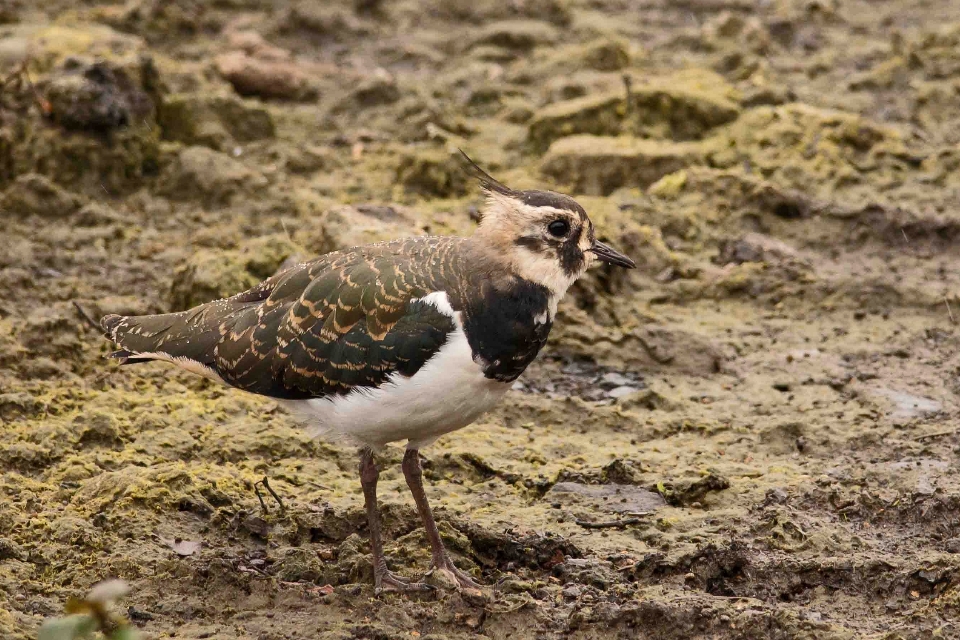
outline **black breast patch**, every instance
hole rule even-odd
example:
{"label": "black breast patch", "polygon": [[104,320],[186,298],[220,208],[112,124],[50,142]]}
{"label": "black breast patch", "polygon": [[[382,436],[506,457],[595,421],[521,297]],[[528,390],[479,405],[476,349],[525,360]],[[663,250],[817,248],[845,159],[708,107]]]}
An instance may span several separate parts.
{"label": "black breast patch", "polygon": [[[486,282],[481,288],[480,295],[469,301],[464,312],[464,330],[475,357],[479,356],[484,364],[484,373],[486,377],[506,382],[514,381],[534,359],[547,340],[552,324],[548,316],[549,292],[545,287],[519,278],[506,288],[499,289]],[[535,322],[536,317],[547,318],[543,323]]]}

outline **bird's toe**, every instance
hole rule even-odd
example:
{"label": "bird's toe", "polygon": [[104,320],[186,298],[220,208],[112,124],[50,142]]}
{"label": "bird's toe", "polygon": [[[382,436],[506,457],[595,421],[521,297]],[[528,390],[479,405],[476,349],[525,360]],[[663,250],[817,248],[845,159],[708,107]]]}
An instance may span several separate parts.
{"label": "bird's toe", "polygon": [[375,594],[379,595],[388,592],[412,593],[433,591],[436,587],[422,582],[415,582],[391,572],[387,571],[376,576]]}

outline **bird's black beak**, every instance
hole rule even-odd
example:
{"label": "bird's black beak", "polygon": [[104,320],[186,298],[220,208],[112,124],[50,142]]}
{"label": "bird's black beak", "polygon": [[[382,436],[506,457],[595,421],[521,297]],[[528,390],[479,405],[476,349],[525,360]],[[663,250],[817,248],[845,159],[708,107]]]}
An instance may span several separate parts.
{"label": "bird's black beak", "polygon": [[589,250],[597,256],[600,261],[614,265],[620,266],[626,268],[632,269],[636,267],[635,262],[628,257],[622,254],[611,247],[599,241],[595,241]]}

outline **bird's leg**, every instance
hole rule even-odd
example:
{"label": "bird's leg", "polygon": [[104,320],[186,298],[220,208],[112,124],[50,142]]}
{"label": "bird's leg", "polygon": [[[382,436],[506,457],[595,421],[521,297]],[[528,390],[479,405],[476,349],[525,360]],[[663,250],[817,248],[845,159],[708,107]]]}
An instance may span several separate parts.
{"label": "bird's leg", "polygon": [[449,556],[442,541],[424,490],[422,480],[422,470],[417,449],[407,449],[402,462],[402,468],[404,476],[412,494],[424,525],[427,537],[431,546],[432,556],[432,567],[450,572],[463,588],[479,589],[480,585],[467,573],[457,568]]}
{"label": "bird's leg", "polygon": [[375,590],[378,594],[384,591],[422,591],[431,588],[422,583],[412,583],[406,579],[396,575],[388,570],[383,552],[380,516],[376,492],[379,473],[371,448],[361,449],[359,470],[367,514],[373,560],[375,583]]}

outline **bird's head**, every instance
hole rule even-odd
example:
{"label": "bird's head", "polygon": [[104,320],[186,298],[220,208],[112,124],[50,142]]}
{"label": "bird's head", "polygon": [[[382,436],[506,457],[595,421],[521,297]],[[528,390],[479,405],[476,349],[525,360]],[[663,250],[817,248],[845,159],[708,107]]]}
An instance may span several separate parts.
{"label": "bird's head", "polygon": [[543,285],[557,296],[561,296],[590,266],[598,262],[635,269],[635,262],[597,239],[594,227],[583,207],[570,197],[556,192],[537,190],[522,191],[510,189],[489,175],[461,151],[470,171],[477,177],[488,198],[476,236],[489,245],[505,258],[516,275]]}

